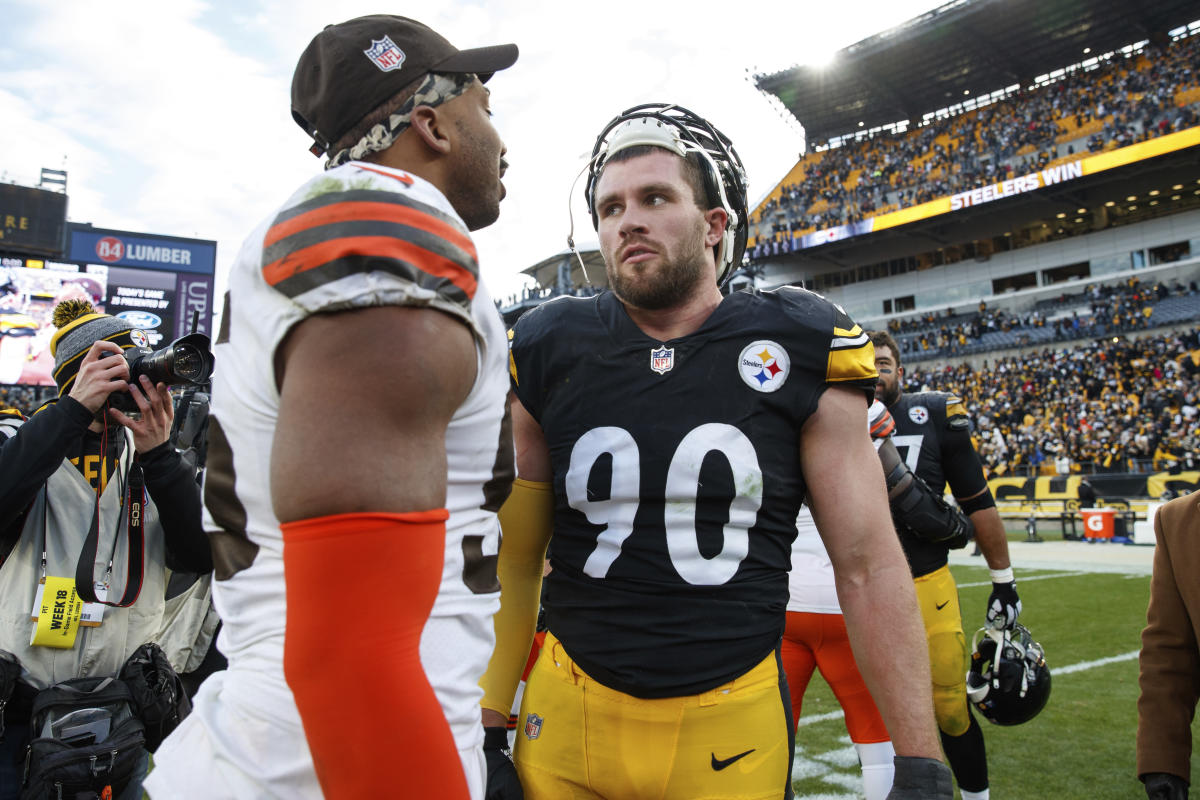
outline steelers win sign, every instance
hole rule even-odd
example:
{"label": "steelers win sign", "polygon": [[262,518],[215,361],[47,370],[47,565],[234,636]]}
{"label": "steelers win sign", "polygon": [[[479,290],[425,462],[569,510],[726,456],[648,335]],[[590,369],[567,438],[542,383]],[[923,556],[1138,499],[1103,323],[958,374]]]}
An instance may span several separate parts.
{"label": "steelers win sign", "polygon": [[37,254],[57,258],[62,257],[65,246],[67,196],[61,193],[9,184],[0,184],[0,252]]}

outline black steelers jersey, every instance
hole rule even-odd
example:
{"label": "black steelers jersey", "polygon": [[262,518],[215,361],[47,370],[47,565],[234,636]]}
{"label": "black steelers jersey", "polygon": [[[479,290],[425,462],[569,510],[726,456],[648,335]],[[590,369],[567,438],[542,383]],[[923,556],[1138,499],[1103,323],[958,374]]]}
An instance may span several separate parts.
{"label": "black steelers jersey", "polygon": [[[910,469],[926,482],[935,493],[942,495],[948,482],[955,498],[969,498],[987,486],[981,462],[970,439],[967,413],[963,402],[957,395],[941,392],[926,392],[902,395],[889,409],[897,427],[891,439]],[[914,577],[927,574],[947,563],[948,548],[944,545],[925,541],[906,531],[899,529],[899,537]]]}
{"label": "black steelers jersey", "polygon": [[513,390],[544,431],[553,466],[556,505],[545,606],[548,627],[587,673],[614,689],[645,698],[690,695],[725,683],[760,662],[781,639],[788,593],[787,574],[797,514],[806,490],[798,456],[801,430],[829,384],[849,385],[871,398],[876,377],[869,339],[841,310],[814,293],[789,287],[771,292],[737,292],[725,298],[697,332],[663,343],[645,336],[610,292],[593,298],[562,298],[543,304],[520,319],[510,335]]}

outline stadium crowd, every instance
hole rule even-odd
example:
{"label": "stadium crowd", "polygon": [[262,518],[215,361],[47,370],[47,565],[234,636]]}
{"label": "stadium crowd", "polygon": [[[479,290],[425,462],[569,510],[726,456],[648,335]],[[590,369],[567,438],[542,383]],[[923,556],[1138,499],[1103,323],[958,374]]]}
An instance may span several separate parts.
{"label": "stadium crowd", "polygon": [[10,408],[15,409],[28,418],[39,406],[57,394],[56,387],[50,386],[15,385],[0,385],[0,408]]}
{"label": "stadium crowd", "polygon": [[1193,65],[1200,56],[1200,36],[1189,36],[1162,47],[1147,45],[1140,53],[1116,53],[1092,67],[1069,70],[1059,80],[1013,94],[978,109],[930,120],[926,125],[898,134],[876,132],[806,156],[800,181],[783,185],[779,194],[759,209],[760,238],[749,254],[756,259],[795,248],[793,238],[812,231],[858,222],[868,217],[1031,173],[1057,161],[1070,161],[1092,152],[1119,147],[1196,125],[1200,86]]}
{"label": "stadium crowd", "polygon": [[938,368],[910,367],[904,378],[904,391],[941,390],[962,394],[972,417],[977,449],[990,476],[1053,474],[1061,472],[1067,458],[1070,472],[1140,472],[1200,468],[1200,328],[1130,339],[1110,336],[1067,349],[1047,349],[985,361],[978,370],[966,363]]}
{"label": "stadium crowd", "polygon": [[1177,280],[1146,285],[1132,277],[1117,285],[1093,284],[1076,294],[1064,293],[1051,301],[1045,301],[1020,314],[1000,309],[989,309],[982,301],[977,313],[957,314],[950,308],[942,315],[931,312],[908,318],[894,318],[888,322],[888,327],[906,357],[916,359],[938,355],[960,355],[989,333],[998,331],[1017,334],[1016,345],[1035,344],[1031,333],[1048,327],[1053,330],[1052,340],[1058,342],[1139,331],[1156,326],[1155,305],[1171,296],[1197,295],[1198,289],[1195,283],[1187,287]]}

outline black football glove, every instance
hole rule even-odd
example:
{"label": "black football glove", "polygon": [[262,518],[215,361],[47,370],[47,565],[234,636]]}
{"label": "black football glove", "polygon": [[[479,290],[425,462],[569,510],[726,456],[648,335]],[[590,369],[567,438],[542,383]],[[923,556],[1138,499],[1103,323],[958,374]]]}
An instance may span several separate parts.
{"label": "black football glove", "polygon": [[953,788],[950,769],[939,760],[930,758],[895,756],[893,785],[885,800],[953,800]]}
{"label": "black football glove", "polygon": [[1005,629],[1012,630],[1022,609],[1022,605],[1015,588],[1015,581],[1004,583],[993,583],[993,589],[989,597],[986,615],[987,626],[995,630]]}
{"label": "black football glove", "polygon": [[1189,784],[1180,777],[1173,774],[1161,773],[1148,773],[1142,776],[1145,786],[1146,793],[1149,800],[1187,800]]}
{"label": "black football glove", "polygon": [[502,727],[485,727],[484,746],[487,774],[485,800],[524,800],[524,796],[517,772],[513,763],[506,729]]}

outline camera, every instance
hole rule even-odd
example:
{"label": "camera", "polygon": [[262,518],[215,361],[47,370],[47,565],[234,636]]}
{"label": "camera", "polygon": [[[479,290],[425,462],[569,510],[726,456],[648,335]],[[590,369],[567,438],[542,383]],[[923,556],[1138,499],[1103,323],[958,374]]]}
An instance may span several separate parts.
{"label": "camera", "polygon": [[[154,384],[163,383],[170,387],[185,384],[204,384],[210,379],[214,365],[214,357],[211,352],[209,337],[203,334],[193,333],[184,336],[157,350],[146,347],[134,347],[125,350],[123,354],[129,366],[129,382],[140,389],[139,376],[146,375]],[[113,392],[108,399],[108,407],[128,413],[138,412],[138,408],[132,396],[125,392]]]}

